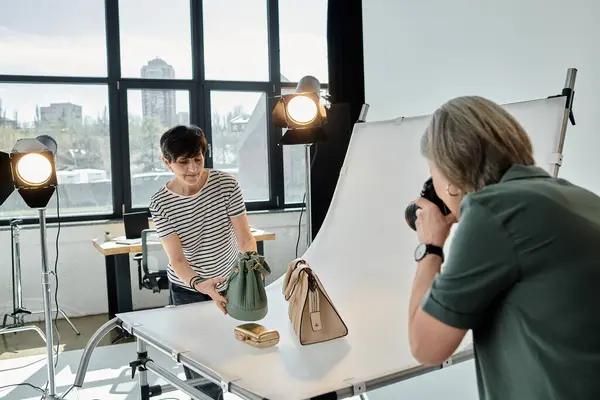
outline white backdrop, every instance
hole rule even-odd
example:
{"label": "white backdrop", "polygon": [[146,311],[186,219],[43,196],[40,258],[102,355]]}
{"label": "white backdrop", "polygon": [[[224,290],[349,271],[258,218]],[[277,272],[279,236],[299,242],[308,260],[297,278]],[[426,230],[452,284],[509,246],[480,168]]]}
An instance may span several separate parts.
{"label": "white backdrop", "polygon": [[[319,233],[304,256],[320,278],[349,329],[348,337],[309,346],[300,346],[289,322],[286,303],[282,294],[282,278],[268,287],[269,313],[261,323],[280,332],[281,340],[278,346],[260,351],[235,341],[232,329],[241,322],[220,315],[214,304],[198,304],[170,309],[144,311],[122,316],[129,325],[139,324],[139,330],[172,349],[177,349],[226,379],[247,390],[269,399],[304,399],[416,367],[418,363],[411,357],[407,332],[407,315],[410,292],[415,266],[413,254],[418,242],[415,233],[405,224],[404,207],[416,198],[429,174],[426,161],[419,153],[419,142],[429,120],[429,116],[356,124],[329,212]],[[531,134],[540,164],[554,151],[562,120],[565,98],[524,102],[505,106]]]}
{"label": "white backdrop", "polygon": [[561,93],[567,68],[578,68],[575,99],[576,126],[570,126],[565,145],[564,164],[559,175],[600,194],[600,156],[600,135],[597,130],[600,123],[600,54],[596,41],[600,34],[600,2],[593,0],[514,0],[492,1],[462,0],[363,0],[363,24],[366,102],[371,104],[368,120],[376,120],[432,113],[442,103],[455,96],[477,94],[503,104],[546,97]]}

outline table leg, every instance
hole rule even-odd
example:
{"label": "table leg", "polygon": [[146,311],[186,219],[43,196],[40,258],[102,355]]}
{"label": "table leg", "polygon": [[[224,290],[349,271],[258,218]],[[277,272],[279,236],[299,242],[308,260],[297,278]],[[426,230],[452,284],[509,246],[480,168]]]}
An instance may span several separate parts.
{"label": "table leg", "polygon": [[264,255],[264,241],[258,241],[256,242],[257,246],[257,250],[258,254],[265,256]]}
{"label": "table leg", "polygon": [[[130,265],[129,254],[105,256],[107,285],[108,307],[108,320],[114,318],[116,314],[133,311],[132,299]],[[125,332],[118,329],[118,336],[111,341],[114,342],[128,336]]]}

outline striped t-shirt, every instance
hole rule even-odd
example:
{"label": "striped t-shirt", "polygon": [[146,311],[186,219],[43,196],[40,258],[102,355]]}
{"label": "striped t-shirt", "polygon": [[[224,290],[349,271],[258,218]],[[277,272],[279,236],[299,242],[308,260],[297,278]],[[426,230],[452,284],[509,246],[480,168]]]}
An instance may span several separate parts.
{"label": "striped t-shirt", "polygon": [[[190,196],[185,196],[174,193],[165,186],[161,187],[151,198],[149,208],[159,237],[165,237],[172,234],[177,234],[181,242],[184,255],[193,270],[200,276],[206,279],[219,276],[228,277],[236,263],[239,250],[235,233],[230,218],[244,214],[246,210],[241,190],[235,178],[230,174],[209,168],[207,182],[199,192]],[[168,279],[173,283],[191,290],[188,282],[183,282],[176,274],[169,262],[167,269]],[[219,291],[225,290],[226,282],[215,287]]]}

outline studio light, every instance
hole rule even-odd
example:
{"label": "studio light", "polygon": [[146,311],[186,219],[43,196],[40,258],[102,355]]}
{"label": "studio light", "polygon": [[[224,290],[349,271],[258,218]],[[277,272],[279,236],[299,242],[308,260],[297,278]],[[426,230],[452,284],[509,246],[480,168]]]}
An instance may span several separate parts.
{"label": "studio light", "polygon": [[0,152],[0,178],[0,204],[1,206],[16,188],[26,204],[31,208],[45,208],[55,191],[57,184],[57,178],[54,158],[57,147],[56,142],[49,136],[44,135],[34,138],[17,140],[10,154]]}
{"label": "studio light", "polygon": [[46,207],[57,187],[57,179],[55,163],[55,156],[57,148],[56,141],[49,136],[45,135],[35,138],[18,140],[10,153],[0,152],[0,206],[5,202],[16,188],[28,207],[38,209],[39,213],[40,227],[43,298],[47,357],[48,388],[47,399],[56,399],[56,393],[53,350],[53,337],[51,309],[51,289],[49,281],[49,275],[47,249]]}
{"label": "studio light", "polygon": [[310,144],[325,140],[324,132],[321,128],[327,121],[326,107],[322,104],[320,96],[320,83],[314,76],[306,76],[301,79],[296,88],[294,93],[279,96],[272,113],[274,126],[288,129],[282,137],[281,144]]}
{"label": "studio light", "polygon": [[307,230],[307,246],[312,242],[311,201],[311,182],[310,175],[311,167],[310,146],[315,143],[327,141],[327,137],[324,126],[327,122],[327,110],[321,101],[320,92],[320,83],[314,76],[305,76],[299,82],[294,93],[282,95],[277,100],[272,113],[273,124],[278,127],[287,129],[280,139],[280,143],[284,145],[305,145],[305,171]]}

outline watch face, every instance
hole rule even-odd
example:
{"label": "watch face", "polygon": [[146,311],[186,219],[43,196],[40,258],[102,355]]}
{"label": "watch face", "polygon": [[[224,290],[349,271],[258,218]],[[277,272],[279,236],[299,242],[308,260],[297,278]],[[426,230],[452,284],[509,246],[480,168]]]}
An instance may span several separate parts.
{"label": "watch face", "polygon": [[426,251],[426,245],[424,244],[419,244],[415,250],[415,259],[418,261],[422,259],[425,255]]}

